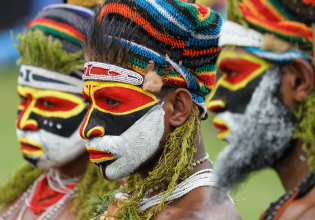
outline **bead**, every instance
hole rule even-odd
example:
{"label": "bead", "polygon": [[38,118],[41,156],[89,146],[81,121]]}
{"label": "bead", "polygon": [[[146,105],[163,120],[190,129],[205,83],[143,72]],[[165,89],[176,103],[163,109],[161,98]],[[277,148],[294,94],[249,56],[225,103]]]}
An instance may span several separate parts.
{"label": "bead", "polygon": [[153,189],[149,189],[149,191],[147,192],[152,193],[153,191]]}
{"label": "bead", "polygon": [[193,163],[192,166],[195,167],[196,165],[196,163]]}
{"label": "bead", "polygon": [[159,186],[154,186],[153,188],[154,190],[158,190],[159,188]]}
{"label": "bead", "polygon": [[200,162],[199,159],[198,161],[197,159],[196,164],[198,164],[199,166]]}
{"label": "bead", "polygon": [[200,163],[203,163],[204,161],[204,159],[200,159]]}

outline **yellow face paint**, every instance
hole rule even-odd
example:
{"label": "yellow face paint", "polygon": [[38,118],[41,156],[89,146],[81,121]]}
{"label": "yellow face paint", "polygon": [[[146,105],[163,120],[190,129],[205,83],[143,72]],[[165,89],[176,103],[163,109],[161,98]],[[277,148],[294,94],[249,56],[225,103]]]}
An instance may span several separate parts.
{"label": "yellow face paint", "polygon": [[221,129],[218,133],[217,135],[218,139],[223,140],[226,135],[230,133],[230,129],[227,123],[221,119],[220,119],[216,117],[213,120],[214,126],[217,128]]}
{"label": "yellow face paint", "polygon": [[34,156],[38,157],[44,154],[44,148],[39,144],[27,138],[23,137],[21,138],[19,138],[18,141],[20,145],[20,151],[23,155],[28,156]]}
{"label": "yellow face paint", "polygon": [[[83,95],[85,99],[90,101],[91,105],[83,123],[80,132],[82,138],[87,139],[92,136],[103,136],[108,130],[116,130],[109,134],[112,135],[119,135],[121,134],[120,130],[123,130],[122,126],[126,123],[125,117],[129,115],[134,115],[130,118],[139,118],[140,111],[148,108],[158,103],[159,102],[155,96],[149,92],[143,90],[143,89],[133,85],[123,83],[111,82],[104,82],[86,81],[83,91]],[[100,124],[107,125],[106,132],[105,127],[101,127]],[[96,118],[100,118],[97,121]],[[102,118],[105,118],[104,122]],[[138,114],[138,116],[134,116]]]}
{"label": "yellow face paint", "polygon": [[[84,100],[78,96],[68,93],[52,90],[45,90],[37,89],[29,87],[25,87],[18,85],[17,90],[19,95],[27,98],[27,96],[31,97],[31,102],[28,106],[29,110],[25,114],[30,113],[31,111],[39,115],[46,117],[53,117],[64,118],[64,119],[72,117],[80,113],[85,107]],[[49,107],[47,108],[39,105],[38,101],[46,102],[52,102],[52,104],[58,105],[54,107]],[[18,108],[20,110],[24,110],[25,106],[26,105],[20,104]]]}
{"label": "yellow face paint", "polygon": [[235,91],[245,87],[248,83],[258,76],[270,67],[270,64],[266,61],[255,56],[250,54],[240,54],[233,51],[222,51],[219,56],[217,62],[218,70],[224,75],[219,79],[220,85],[230,90]]}
{"label": "yellow face paint", "polygon": [[[92,107],[93,107],[105,113],[109,113],[115,115],[123,115],[132,113],[141,110],[150,106],[158,103],[158,101],[154,95],[146,91],[141,88],[129,84],[112,82],[103,82],[87,81],[84,86],[83,93],[87,96],[86,98],[91,100]],[[119,101],[121,104],[115,108],[104,105],[105,100],[98,100],[105,97],[115,100]],[[135,102],[136,99],[139,102]],[[127,92],[128,96],[125,95]]]}

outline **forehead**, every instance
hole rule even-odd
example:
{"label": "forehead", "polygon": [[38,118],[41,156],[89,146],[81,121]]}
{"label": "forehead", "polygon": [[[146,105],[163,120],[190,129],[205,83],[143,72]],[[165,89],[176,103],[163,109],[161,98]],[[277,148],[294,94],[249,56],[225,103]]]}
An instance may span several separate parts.
{"label": "forehead", "polygon": [[129,95],[125,93],[127,92],[132,92],[132,93],[140,95],[140,94],[144,94],[151,97],[154,96],[153,94],[140,88],[140,87],[124,83],[115,82],[99,81],[86,81],[83,90],[84,93],[88,95],[93,95],[93,93],[97,90],[101,90],[108,93],[110,92],[113,95],[117,95],[122,94]]}
{"label": "forehead", "polygon": [[17,91],[19,95],[24,96],[31,95],[34,99],[38,98],[49,97],[53,97],[57,98],[70,100],[74,102],[81,102],[82,99],[84,99],[80,96],[75,94],[69,93],[53,90],[38,89],[36,88],[26,86],[18,85],[17,87]]}

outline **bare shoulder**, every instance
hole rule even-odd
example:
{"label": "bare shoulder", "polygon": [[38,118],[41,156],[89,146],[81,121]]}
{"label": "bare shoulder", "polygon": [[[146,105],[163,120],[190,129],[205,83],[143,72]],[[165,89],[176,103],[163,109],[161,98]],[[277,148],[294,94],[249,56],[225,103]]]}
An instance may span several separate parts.
{"label": "bare shoulder", "polygon": [[298,219],[296,220],[311,220],[315,219],[315,207],[312,207],[314,208],[308,210]]}
{"label": "bare shoulder", "polygon": [[283,214],[279,220],[306,220],[315,219],[315,188],[311,189],[306,195],[301,198],[296,200],[290,204]]}
{"label": "bare shoulder", "polygon": [[232,202],[227,196],[220,202],[215,202],[211,197],[213,191],[218,189],[211,187],[199,187],[189,193],[181,199],[173,202],[168,206],[157,216],[155,220],[242,220],[238,212],[234,206]]}

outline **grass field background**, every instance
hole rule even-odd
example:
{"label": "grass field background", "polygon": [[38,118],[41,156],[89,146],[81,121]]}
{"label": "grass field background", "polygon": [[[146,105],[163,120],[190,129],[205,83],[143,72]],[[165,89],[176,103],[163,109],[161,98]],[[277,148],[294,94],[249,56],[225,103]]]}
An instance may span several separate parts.
{"label": "grass field background", "polygon": [[[18,68],[14,67],[14,68],[5,69],[0,69],[0,92],[1,96],[0,103],[0,153],[0,185],[5,183],[5,182],[19,165],[24,161],[20,155],[15,133],[15,125],[16,111],[19,101],[16,91],[16,84],[18,73]],[[257,220],[262,212],[269,206],[270,202],[278,199],[284,192],[284,191],[274,171],[272,170],[265,170],[251,175],[249,179],[238,188],[237,192],[232,192],[232,196],[234,200],[247,199],[234,203],[241,215],[243,220]],[[210,115],[209,119],[202,122],[202,131],[206,149],[210,156],[211,160],[215,161],[218,154],[224,147],[225,143],[218,140],[216,137],[217,130],[212,126],[212,115]]]}

